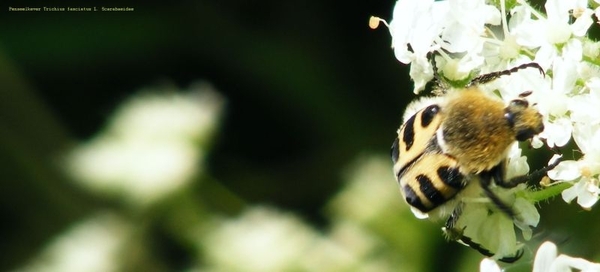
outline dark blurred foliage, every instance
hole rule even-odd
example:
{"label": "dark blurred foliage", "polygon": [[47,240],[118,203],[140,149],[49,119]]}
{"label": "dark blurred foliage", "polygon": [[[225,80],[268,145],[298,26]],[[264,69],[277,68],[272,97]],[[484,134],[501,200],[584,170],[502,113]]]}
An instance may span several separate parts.
{"label": "dark blurred foliage", "polygon": [[142,86],[165,81],[184,87],[194,80],[203,79],[212,83],[228,100],[227,116],[211,161],[212,173],[234,191],[250,201],[267,201],[314,213],[324,199],[339,187],[339,169],[361,151],[387,152],[403,106],[412,96],[405,66],[396,61],[390,48],[390,37],[385,27],[374,31],[367,27],[368,17],[373,14],[390,17],[394,2],[371,4],[311,1],[179,1],[167,5],[133,4],[135,12],[69,12],[3,12],[2,45],[7,59],[74,139],[86,139],[99,129],[115,105]]}
{"label": "dark blurred foliage", "polygon": [[[398,125],[403,107],[413,96],[406,66],[396,61],[390,48],[391,38],[386,28],[370,30],[367,21],[372,14],[390,19],[394,1],[373,2],[321,1],[177,1],[159,5],[154,3],[29,1],[2,4],[0,20],[0,111],[1,163],[0,216],[4,223],[0,229],[3,234],[2,252],[13,251],[0,257],[0,270],[22,262],[50,237],[94,207],[108,205],[69,185],[57,167],[61,153],[74,144],[90,138],[101,129],[117,104],[143,87],[159,84],[172,84],[184,88],[194,81],[205,80],[213,84],[227,99],[226,114],[216,144],[209,157],[209,172],[228,189],[249,203],[268,203],[297,211],[316,222],[323,222],[320,210],[325,201],[341,187],[341,170],[361,152],[387,153]],[[7,12],[9,7],[132,6],[135,12]]]}

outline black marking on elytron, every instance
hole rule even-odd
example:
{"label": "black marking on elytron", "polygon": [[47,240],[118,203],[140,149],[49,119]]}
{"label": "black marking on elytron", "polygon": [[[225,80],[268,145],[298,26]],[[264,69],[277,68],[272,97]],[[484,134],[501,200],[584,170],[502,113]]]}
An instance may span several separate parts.
{"label": "black marking on elytron", "polygon": [[[398,181],[399,181],[401,176],[403,176],[406,171],[415,164],[417,160],[421,159],[421,157],[425,154],[437,154],[442,153],[441,147],[439,145],[436,134],[434,134],[423,151],[416,156],[410,161],[406,162],[406,164],[396,173]],[[397,159],[398,158],[399,160],[400,151],[398,150],[399,151]],[[392,145],[392,151],[393,153],[393,149],[394,145]],[[398,140],[397,138],[394,143]],[[409,148],[407,147],[406,152]],[[413,117],[417,115],[416,113]],[[392,162],[396,163],[396,161]],[[414,142],[414,137],[413,140]]]}
{"label": "black marking on elytron", "polygon": [[420,189],[424,196],[431,202],[433,207],[436,207],[447,201],[447,200],[441,193],[437,188],[435,188],[430,178],[422,174],[421,174],[416,177],[416,179],[420,186]]}
{"label": "black marking on elytron", "polygon": [[464,187],[463,180],[463,175],[459,172],[458,168],[454,168],[446,166],[442,166],[437,169],[437,173],[440,179],[441,180],[447,185],[455,189],[459,190],[463,188]]}
{"label": "black marking on elytron", "polygon": [[422,111],[421,116],[421,126],[424,127],[428,127],[435,117],[439,112],[440,107],[439,106],[434,104],[427,107]]}
{"label": "black marking on elytron", "polygon": [[391,157],[393,164],[396,164],[397,160],[398,161],[400,153],[399,148],[399,138],[396,137],[393,142],[392,146],[391,147]]}
{"label": "black marking on elytron", "polygon": [[401,177],[419,160],[421,159],[424,154],[437,154],[442,153],[441,147],[439,145],[435,133],[434,135],[428,143],[426,148],[425,148],[423,152],[420,153],[416,156],[410,161],[409,161],[396,173],[396,177],[399,183]]}
{"label": "black marking on elytron", "polygon": [[416,114],[409,118],[409,120],[404,124],[404,128],[403,132],[402,139],[406,146],[406,150],[404,151],[408,151],[412,146],[414,142],[415,133],[414,130],[414,126],[415,118]]}
{"label": "black marking on elytron", "polygon": [[415,192],[409,185],[404,185],[406,186],[402,186],[403,194],[404,192],[406,202],[413,207],[417,208],[418,209],[423,212],[427,212],[432,209],[427,207],[421,202],[421,200]]}
{"label": "black marking on elytron", "polygon": [[418,160],[423,156],[424,152],[421,152],[421,153],[410,161],[405,164],[398,172],[397,175],[397,179],[399,183],[400,181],[400,177],[404,175],[415,163]]}

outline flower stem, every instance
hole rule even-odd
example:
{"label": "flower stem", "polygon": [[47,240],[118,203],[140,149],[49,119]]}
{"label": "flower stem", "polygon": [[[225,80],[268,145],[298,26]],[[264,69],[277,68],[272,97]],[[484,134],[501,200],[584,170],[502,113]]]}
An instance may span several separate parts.
{"label": "flower stem", "polygon": [[528,192],[525,197],[529,200],[534,203],[551,198],[558,195],[564,190],[572,186],[572,184],[565,182],[560,182],[562,183],[557,183],[551,186],[541,189],[542,190],[532,191]]}

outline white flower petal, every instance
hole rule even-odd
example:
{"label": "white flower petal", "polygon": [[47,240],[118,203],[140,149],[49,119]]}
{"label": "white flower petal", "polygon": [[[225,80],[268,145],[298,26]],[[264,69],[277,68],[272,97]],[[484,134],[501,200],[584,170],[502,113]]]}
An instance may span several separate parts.
{"label": "white flower petal", "polygon": [[[552,81],[552,89],[554,93],[561,94],[566,94],[571,92],[577,80],[577,63],[575,54],[580,56],[577,58],[581,58],[581,52],[582,48],[578,47],[578,43],[572,43],[570,48],[564,49],[568,52],[572,52],[572,58],[560,57],[554,58],[552,70],[553,69],[554,73]],[[565,101],[562,103],[566,105]]]}
{"label": "white flower petal", "polygon": [[548,0],[545,5],[546,12],[548,19],[555,20],[555,21],[567,23],[569,19],[569,11],[574,7],[572,1],[554,0]]}
{"label": "white flower petal", "polygon": [[526,21],[513,30],[513,34],[515,35],[517,43],[523,46],[530,47],[540,47],[544,45],[550,45],[546,43],[545,31],[540,31],[540,29],[546,29],[542,21],[536,20],[526,20]]}
{"label": "white flower petal", "polygon": [[556,20],[548,20],[545,22],[546,42],[553,44],[562,44],[567,42],[571,36],[572,32],[570,26],[567,22]]}
{"label": "white flower petal", "polygon": [[[600,111],[598,110],[600,107],[600,98],[594,93],[589,93],[587,94],[582,94],[572,97],[568,102],[568,108],[571,113],[569,118],[574,122],[589,124],[600,123]],[[591,84],[596,84],[592,82]]]}
{"label": "white flower petal", "polygon": [[540,138],[538,137],[533,137],[531,143],[531,144],[534,149],[538,149],[542,147],[544,144]]}
{"label": "white flower petal", "polygon": [[581,37],[585,35],[592,24],[593,20],[591,16],[595,12],[590,9],[585,9],[585,10],[581,16],[571,25],[571,29],[574,35]]}
{"label": "white flower petal", "polygon": [[[562,56],[566,59],[570,60],[571,65],[567,68],[572,68],[578,64],[577,62],[581,61],[583,54],[583,46],[580,40],[576,39],[570,39],[565,46],[562,51]],[[577,78],[577,69],[572,70],[574,71],[569,71],[571,78],[570,86],[573,86]]]}
{"label": "white flower petal", "polygon": [[514,224],[521,229],[522,235],[525,240],[530,240],[532,236],[532,230],[529,226],[534,227],[539,223],[540,216],[536,208],[533,204],[526,200],[522,198],[517,198],[514,204],[513,208],[515,212],[519,215],[519,220],[514,220]]}
{"label": "white flower petal", "polygon": [[494,6],[486,5],[484,1],[460,0],[449,0],[449,5],[448,20],[444,23],[445,27],[442,34],[442,40],[446,41],[444,48],[451,52],[468,52],[472,54],[481,52],[481,46],[476,46],[482,41],[482,37],[485,31],[485,24],[498,24],[500,21],[500,12]]}
{"label": "white flower petal", "polygon": [[539,248],[536,254],[534,261],[533,268],[532,272],[545,272],[549,271],[553,261],[557,258],[557,249],[556,245],[551,242],[544,242]]}
{"label": "white flower petal", "polygon": [[407,64],[410,63],[412,52],[408,51],[408,45],[413,25],[415,20],[415,16],[419,15],[429,8],[429,7],[433,2],[433,0],[416,1],[408,0],[399,0],[395,5],[393,13],[393,19],[389,24],[389,28],[392,38],[392,46],[397,59],[403,63]]}
{"label": "white flower petal", "polygon": [[600,148],[597,144],[600,139],[600,124],[579,123],[575,123],[573,130],[573,137],[575,142],[581,151],[585,154],[596,152]]}
{"label": "white flower petal", "polygon": [[516,142],[511,148],[509,152],[508,158],[508,162],[506,172],[506,178],[509,178],[517,176],[525,175],[530,171],[529,166],[527,162],[527,156],[521,156],[521,150]]}
{"label": "white flower petal", "polygon": [[573,199],[578,198],[585,189],[585,182],[580,181],[576,183],[571,187],[567,189],[563,190],[561,194],[564,201],[568,203],[570,203]]}
{"label": "white flower petal", "polygon": [[577,161],[567,160],[568,161],[563,161],[558,164],[555,168],[547,172],[549,178],[550,177],[553,180],[571,181],[576,179],[581,176],[579,168],[579,164]]}
{"label": "white flower petal", "polygon": [[484,258],[481,262],[479,271],[482,272],[500,272],[502,271],[498,264],[492,259],[488,258]]}
{"label": "white flower petal", "polygon": [[587,180],[584,185],[585,189],[581,191],[578,197],[577,202],[582,208],[586,209],[590,209],[598,200],[598,190],[599,192],[598,186],[594,184],[590,181],[586,179]]}
{"label": "white flower petal", "polygon": [[563,146],[567,144],[571,137],[572,131],[572,125],[570,120],[566,117],[562,117],[554,120],[554,122],[544,122],[544,131],[540,135],[541,137],[546,138],[549,146],[559,146],[557,147]]}
{"label": "white flower petal", "polygon": [[563,254],[559,255],[558,254],[556,245],[547,241],[540,246],[536,254],[533,267],[533,272],[545,272],[549,271],[553,272],[572,271],[572,269],[576,269],[577,271],[592,272],[600,272],[600,264],[591,262],[584,259],[571,257]]}
{"label": "white flower petal", "polygon": [[433,68],[430,62],[424,57],[419,57],[413,61],[411,65],[410,71],[410,75],[413,80],[415,85],[414,89],[414,93],[416,94],[423,90],[428,82],[433,78]]}
{"label": "white flower petal", "polygon": [[[441,31],[442,31],[448,10],[448,5],[447,1],[439,2],[435,2],[432,0],[418,1],[408,0],[399,0],[394,8],[393,20],[390,22],[389,27],[392,38],[392,46],[394,50],[396,58],[401,62],[407,64],[418,58],[425,58],[427,54],[433,49],[435,39],[439,37]],[[409,43],[412,49],[412,52],[408,50]]]}
{"label": "white flower petal", "polygon": [[[549,68],[552,63],[552,60],[556,57],[557,53],[557,52],[553,45],[549,44],[543,44],[539,49],[536,54],[534,61],[535,62],[537,63],[546,70]],[[525,42],[520,42],[518,43],[522,44]]]}
{"label": "white flower petal", "polygon": [[480,230],[479,229],[480,244],[494,252],[495,252],[496,256],[512,256],[518,251],[516,234],[513,225],[513,221],[501,212],[497,212],[490,215],[485,222],[484,221]]}
{"label": "white flower petal", "polygon": [[537,210],[534,204],[524,199],[519,197],[515,201],[513,208],[514,208],[517,214],[519,214],[524,223],[529,226],[534,227],[538,224],[540,219],[540,215]]}
{"label": "white flower petal", "polygon": [[592,263],[584,259],[580,258],[576,258],[561,254],[556,259],[553,263],[549,271],[572,271],[571,267],[579,271],[589,271],[600,272],[600,265]]}
{"label": "white flower petal", "polygon": [[424,219],[429,218],[429,215],[426,213],[421,212],[421,211],[416,208],[412,206],[410,206],[411,211],[412,211],[416,218],[420,219]]}

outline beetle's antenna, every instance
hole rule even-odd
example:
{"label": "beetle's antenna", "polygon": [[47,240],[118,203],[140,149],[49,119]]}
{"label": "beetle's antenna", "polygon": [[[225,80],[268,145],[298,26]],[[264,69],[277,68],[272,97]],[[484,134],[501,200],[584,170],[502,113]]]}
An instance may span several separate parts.
{"label": "beetle's antenna", "polygon": [[523,69],[530,68],[537,68],[545,78],[545,72],[539,64],[534,62],[529,62],[531,63],[526,63],[506,70],[494,72],[486,74],[481,75],[471,80],[467,86],[467,87],[477,85],[484,84],[494,80],[502,76],[509,75]]}

